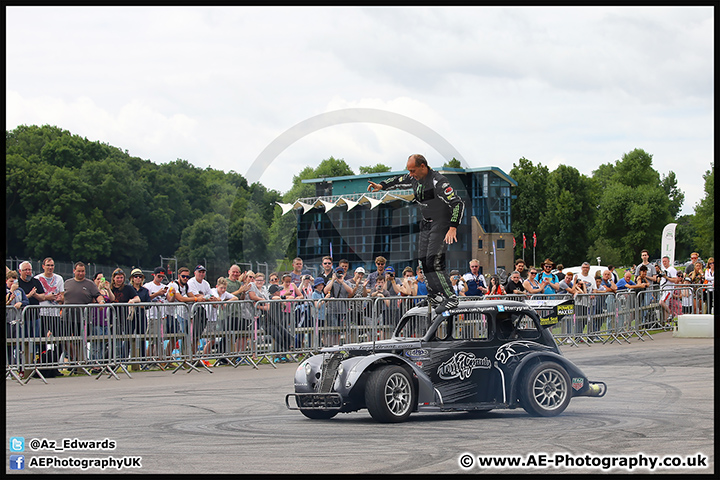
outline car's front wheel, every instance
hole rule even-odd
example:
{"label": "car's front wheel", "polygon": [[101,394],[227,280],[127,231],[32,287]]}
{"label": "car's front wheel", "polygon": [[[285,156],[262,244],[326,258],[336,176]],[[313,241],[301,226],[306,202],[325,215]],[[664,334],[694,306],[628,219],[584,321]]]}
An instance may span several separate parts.
{"label": "car's front wheel", "polygon": [[525,375],[520,397],[522,406],[529,414],[537,416],[557,416],[565,410],[571,399],[570,385],[570,379],[564,368],[555,362],[543,362],[531,368]]}
{"label": "car's front wheel", "polygon": [[365,394],[365,402],[370,414],[375,420],[385,423],[401,422],[406,420],[412,411],[415,400],[415,394],[411,377],[406,370],[399,366],[391,365],[381,367],[371,373],[366,385]]}

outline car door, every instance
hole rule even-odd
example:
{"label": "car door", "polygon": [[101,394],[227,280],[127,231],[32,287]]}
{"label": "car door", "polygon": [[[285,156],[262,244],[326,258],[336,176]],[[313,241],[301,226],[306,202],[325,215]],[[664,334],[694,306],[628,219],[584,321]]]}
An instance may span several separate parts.
{"label": "car door", "polygon": [[502,397],[500,377],[501,373],[494,365],[495,346],[492,333],[487,329],[492,323],[488,313],[469,311],[451,315],[437,328],[436,333],[424,346],[428,353],[428,360],[424,362],[422,368],[431,379],[434,386],[441,395],[443,405],[460,407],[460,405],[502,401]]}

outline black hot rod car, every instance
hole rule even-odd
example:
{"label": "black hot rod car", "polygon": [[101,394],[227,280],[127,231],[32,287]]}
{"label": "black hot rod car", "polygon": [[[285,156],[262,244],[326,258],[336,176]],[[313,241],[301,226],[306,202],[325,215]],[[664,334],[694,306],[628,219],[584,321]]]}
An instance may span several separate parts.
{"label": "black hot rod car", "polygon": [[604,383],[590,381],[582,371],[562,355],[548,328],[552,323],[540,317],[532,306],[518,301],[477,300],[460,302],[459,307],[439,314],[422,307],[412,308],[401,318],[391,339],[323,348],[320,353],[301,362],[295,374],[295,393],[286,395],[286,405],[313,419],[329,419],[341,412],[352,412],[366,407],[374,419],[381,422],[398,422],[406,420],[413,411],[488,411],[493,409],[521,407],[534,416],[554,416],[563,412],[573,397],[584,396],[602,397],[608,389]]}

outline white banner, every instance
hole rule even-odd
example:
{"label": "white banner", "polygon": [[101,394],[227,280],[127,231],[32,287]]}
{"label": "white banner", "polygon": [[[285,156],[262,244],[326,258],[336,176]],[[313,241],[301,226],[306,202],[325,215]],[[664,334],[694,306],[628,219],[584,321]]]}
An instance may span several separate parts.
{"label": "white banner", "polygon": [[671,267],[674,263],[675,247],[675,231],[677,224],[675,223],[671,223],[666,225],[662,233],[661,244],[661,258],[668,255]]}

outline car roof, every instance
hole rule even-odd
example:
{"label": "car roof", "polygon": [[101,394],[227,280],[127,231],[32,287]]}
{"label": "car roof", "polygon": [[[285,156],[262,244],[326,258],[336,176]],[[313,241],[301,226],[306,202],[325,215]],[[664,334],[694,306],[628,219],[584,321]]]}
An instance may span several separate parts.
{"label": "car roof", "polygon": [[[457,311],[455,310],[464,311],[469,309],[486,310],[501,310],[505,308],[510,308],[514,311],[525,310],[530,311],[534,310],[533,307],[523,302],[512,300],[506,300],[499,299],[495,300],[465,300],[461,301],[458,307],[450,310],[450,312]],[[414,307],[406,312],[406,315],[415,315],[420,314],[424,315],[427,311],[427,307]]]}

